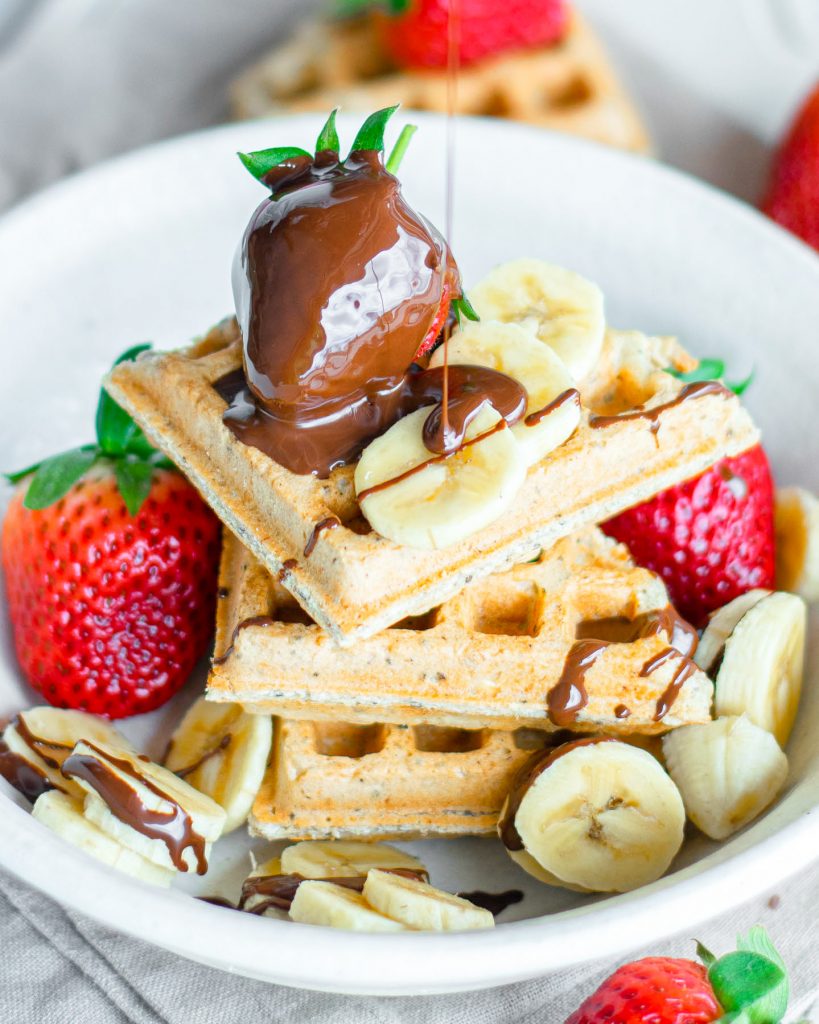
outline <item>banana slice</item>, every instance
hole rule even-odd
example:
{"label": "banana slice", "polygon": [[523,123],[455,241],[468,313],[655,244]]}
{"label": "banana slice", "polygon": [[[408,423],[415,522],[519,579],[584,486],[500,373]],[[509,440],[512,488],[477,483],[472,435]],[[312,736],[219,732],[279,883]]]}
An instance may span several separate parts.
{"label": "banana slice", "polygon": [[[422,430],[430,409],[422,408],[400,420],[365,449],[356,467],[354,480],[357,494],[384,484],[388,485],[359,499],[363,513],[375,531],[393,541],[410,547],[440,549],[455,543],[493,522],[506,510],[524,481],[527,466],[512,431],[505,427],[491,432],[502,420],[496,411],[487,405],[475,416],[466,433],[467,444],[446,459],[434,458],[423,443]],[[423,467],[403,479],[398,479],[418,466]]]}
{"label": "banana slice", "polygon": [[482,320],[494,320],[519,324],[550,346],[562,360],[575,380],[580,381],[593,369],[601,353],[605,329],[604,299],[601,290],[593,283],[573,272],[537,259],[519,259],[498,266],[469,292],[470,301]]}
{"label": "banana slice", "polygon": [[724,840],[758,816],[775,798],[784,784],[788,773],[788,761],[773,736],[743,716],[726,717],[704,724],[685,726],[667,733],[663,742],[669,772],[679,788],[689,818],[703,833],[716,840]]}
{"label": "banana slice", "polygon": [[215,800],[227,813],[222,835],[232,831],[245,822],[263,779],[272,743],[272,719],[268,716],[246,714],[240,705],[211,703],[203,697],[196,701],[188,711],[173,734],[165,762],[167,768],[181,777],[191,786]]}
{"label": "banana slice", "polygon": [[20,712],[6,727],[2,735],[3,741],[11,751],[28,762],[55,787],[78,799],[82,798],[83,792],[77,784],[62,774],[61,766],[79,740],[88,740],[133,753],[133,747],[113,726],[96,716],[79,711],[41,706]]}
{"label": "banana slice", "polygon": [[693,656],[694,663],[705,672],[710,674],[719,664],[724,653],[725,643],[745,614],[763,598],[770,595],[771,591],[759,588],[741,595],[712,614],[705,629]]}
{"label": "banana slice", "polygon": [[290,909],[290,918],[301,923],[324,925],[349,931],[376,932],[395,932],[407,930],[404,925],[376,911],[368,904],[363,895],[329,882],[309,880],[302,883],[298,888]]}
{"label": "banana slice", "polygon": [[158,866],[136,853],[124,847],[83,816],[81,802],[58,790],[51,790],[40,796],[34,805],[32,813],[34,818],[73,845],[83,850],[100,861],[118,870],[154,885],[169,886],[174,876],[174,872]]}
{"label": "banana slice", "polygon": [[241,910],[262,916],[285,920],[289,917],[287,910],[277,906],[275,901],[270,898],[270,893],[264,891],[264,884],[268,879],[279,878],[284,874],[280,858],[274,857],[258,865],[248,876],[243,884],[241,898],[239,906]]}
{"label": "banana slice", "polygon": [[[538,462],[570,437],[580,421],[580,401],[571,376],[565,365],[555,352],[517,324],[483,321],[479,323],[469,322],[449,339],[447,357],[450,363],[486,366],[512,377],[526,388],[528,401],[525,419],[512,428],[528,466]],[[444,365],[444,350],[442,346],[432,356],[430,367]],[[549,410],[537,421],[537,414]]]}
{"label": "banana slice", "polygon": [[793,487],[777,490],[775,500],[775,521],[777,564],[776,568],[777,586],[783,590],[792,592],[811,602],[819,600],[819,498],[802,488]]}
{"label": "banana slice", "polygon": [[371,869],[411,871],[428,878],[425,866],[416,858],[388,844],[350,841],[305,841],[287,847],[281,854],[281,872],[285,874],[296,874],[308,879],[323,879],[343,877],[366,876]]}
{"label": "banana slice", "polygon": [[799,596],[777,591],[762,598],[740,618],[724,645],[724,653],[715,681],[715,710],[717,717],[745,714],[758,726],[773,734],[783,749],[788,740],[798,708],[802,688],[807,611],[804,601]]}
{"label": "banana slice", "polygon": [[501,835],[512,858],[533,876],[550,884],[588,892],[626,892],[654,881],[665,873],[682,844],[685,814],[679,791],[655,758],[645,750],[613,740],[584,740],[564,745],[533,764],[508,801],[501,816]]}
{"label": "banana slice", "polygon": [[443,891],[423,882],[374,869],[369,871],[362,894],[369,905],[379,912],[412,930],[423,931],[464,931],[494,927],[494,918],[489,911],[476,906],[467,900]]}
{"label": "banana slice", "polygon": [[212,843],[221,835],[225,819],[225,811],[209,797],[199,792],[167,769],[146,759],[98,744],[92,745],[80,741],[62,768],[79,784],[85,793],[84,816],[118,842],[161,867],[172,870],[205,872]]}

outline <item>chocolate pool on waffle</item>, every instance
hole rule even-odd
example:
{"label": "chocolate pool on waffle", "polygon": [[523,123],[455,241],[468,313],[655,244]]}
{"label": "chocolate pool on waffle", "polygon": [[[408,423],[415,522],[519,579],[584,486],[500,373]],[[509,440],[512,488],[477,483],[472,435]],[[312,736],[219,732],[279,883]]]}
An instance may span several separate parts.
{"label": "chocolate pool on waffle", "polygon": [[469,729],[513,729],[526,725],[546,731],[566,728],[620,734],[654,734],[685,724],[709,721],[713,684],[682,651],[692,652],[696,634],[672,613],[661,578],[632,564],[625,548],[591,528],[563,540],[533,562],[470,584],[462,593],[426,615],[402,622],[348,649],[340,649],[298,607],[290,594],[228,533],[221,567],[216,654],[208,685],[208,699],[240,703],[248,710],[293,718],[376,724],[376,731],[384,723]]}
{"label": "chocolate pool on waffle", "polygon": [[328,479],[292,473],[258,450],[239,441],[221,420],[229,397],[241,386],[242,346],[236,323],[229,319],[188,350],[142,354],[136,361],[119,364],[105,381],[108,391],[128,410],[150,438],[184,471],[223,521],[272,574],[276,574],[310,616],[340,645],[348,646],[448,600],[470,582],[531,558],[538,550],[590,523],[600,522],[707,468],[720,458],[740,453],[758,442],[758,432],[736,396],[715,382],[684,384],[662,369],[670,364],[686,370],[696,363],[670,339],[648,338],[636,332],[608,331],[600,359],[591,377],[581,383],[582,423],[569,440],[531,468],[511,508],[488,527],[443,550],[421,550],[399,545],[373,532],[360,513],[353,484],[354,465],[334,470]]}
{"label": "chocolate pool on waffle", "polygon": [[[576,13],[563,40],[557,44],[501,55],[458,71],[457,112],[471,115],[500,116],[586,137],[632,151],[646,152],[651,148],[643,124],[613,71],[601,46],[586,24]],[[235,81],[232,91],[233,109],[238,118],[254,118],[284,111],[325,111],[339,105],[349,111],[370,110],[400,102],[406,108],[444,112],[448,109],[446,72],[397,70],[388,60],[370,18],[303,23],[290,41],[272,51]]]}

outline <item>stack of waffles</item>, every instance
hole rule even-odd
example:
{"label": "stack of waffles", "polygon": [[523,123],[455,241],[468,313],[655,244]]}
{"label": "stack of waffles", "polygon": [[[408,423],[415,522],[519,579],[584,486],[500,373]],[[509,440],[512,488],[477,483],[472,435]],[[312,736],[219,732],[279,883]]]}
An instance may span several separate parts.
{"label": "stack of waffles", "polygon": [[[585,22],[575,13],[565,37],[558,44],[494,57],[459,71],[456,113],[484,116],[499,116],[581,136],[632,151],[647,152],[651,147],[640,118],[609,64],[605,52]],[[445,72],[397,70],[381,48],[372,20],[363,17],[343,20],[303,23],[290,41],[271,52],[234,83],[232,93],[233,111],[238,118],[254,118],[282,112],[325,111],[339,105],[346,111],[368,111],[400,102],[405,108],[443,112],[447,110],[447,85]]]}
{"label": "stack of waffles", "polygon": [[442,550],[409,549],[373,532],[357,505],[352,466],[336,469],[327,480],[293,474],[261,452],[238,441],[223,423],[225,381],[242,370],[242,340],[234,321],[226,321],[188,350],[147,354],[116,367],[105,386],[192,480],[226,525],[218,604],[216,654],[207,687],[210,701],[238,703],[253,713],[275,716],[275,737],[269,766],[250,819],[251,832],[273,839],[459,836],[491,833],[516,772],[534,751],[565,738],[565,731],[613,734],[644,746],[666,730],[711,719],[711,681],[673,646],[676,621],[661,579],[641,567],[594,525],[756,444],[759,434],[736,397],[718,385],[685,385],[665,368],[691,369],[696,362],[671,339],[608,330],[600,359],[581,386],[581,423],[572,437],[532,467],[510,510],[491,525]]}

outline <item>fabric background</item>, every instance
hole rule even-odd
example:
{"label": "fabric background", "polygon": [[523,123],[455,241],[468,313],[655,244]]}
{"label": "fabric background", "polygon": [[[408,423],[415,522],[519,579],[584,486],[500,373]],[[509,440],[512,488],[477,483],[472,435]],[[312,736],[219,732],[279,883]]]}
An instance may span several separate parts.
{"label": "fabric background", "polygon": [[[291,0],[0,0],[0,209],[48,183],[100,159],[157,139],[217,122],[227,117],[226,85],[236,71],[281,35],[315,4]],[[0,875],[0,1020],[14,1024],[210,1024],[240,1020],[245,1024],[360,1022],[476,1024],[560,1023],[614,966],[610,963],[582,967],[545,978],[483,993],[411,999],[353,998],[289,990],[218,973],[112,932],[57,905],[6,876]],[[623,0],[614,6],[589,0],[627,83],[642,102],[662,154],[672,162],[751,199],[757,194],[765,169],[771,109],[766,107],[766,127],[758,132],[745,114],[734,75],[728,99],[720,104],[687,85],[671,52],[667,61],[661,52],[664,36],[648,47],[646,32],[624,33],[613,10],[647,6],[643,0]],[[794,1022],[819,1009],[819,952],[816,947],[819,868],[704,928],[698,937],[719,952],[732,947],[735,932],[761,922],[769,928],[792,971]],[[771,98],[777,123],[819,61],[805,56],[785,67],[780,59]],[[667,17],[718,17],[713,4],[668,0]],[[684,936],[648,951],[654,954],[693,955],[692,937]],[[707,66],[708,46],[702,48],[702,81],[720,82],[722,52]],[[767,7],[766,0],[735,0],[731,10]],[[761,73],[758,58],[747,57],[755,83]]]}

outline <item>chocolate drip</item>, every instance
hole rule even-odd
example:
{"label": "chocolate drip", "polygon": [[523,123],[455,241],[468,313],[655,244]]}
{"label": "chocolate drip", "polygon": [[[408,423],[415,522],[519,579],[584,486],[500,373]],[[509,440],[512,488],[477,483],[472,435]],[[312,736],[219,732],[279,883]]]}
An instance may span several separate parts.
{"label": "chocolate drip", "polygon": [[588,421],[591,428],[603,428],[630,420],[645,419],[650,422],[652,433],[657,433],[660,427],[660,417],[662,413],[687,401],[709,394],[719,394],[726,398],[733,397],[733,392],[717,381],[703,381],[686,384],[674,399],[649,409],[644,408],[613,415],[592,415]]}
{"label": "chocolate drip", "polygon": [[501,840],[508,850],[519,851],[524,850],[524,845],[516,826],[515,819],[525,795],[540,775],[561,757],[577,748],[612,741],[612,737],[587,737],[561,745],[555,749],[547,749],[536,754],[522,766],[513,784],[498,824],[498,829]]}
{"label": "chocolate drip", "polygon": [[282,565],[277,575],[277,578],[280,583],[283,583],[285,578],[298,566],[297,560],[292,558],[286,560]]}
{"label": "chocolate drip", "polygon": [[548,715],[553,724],[559,727],[569,727],[574,723],[578,714],[588,704],[588,697],[584,683],[585,675],[605,649],[609,646],[610,642],[602,640],[587,639],[576,641],[569,650],[561,676],[556,685],[548,692],[547,699]]}
{"label": "chocolate drip", "polygon": [[668,639],[670,646],[684,656],[691,657],[695,653],[699,640],[699,634],[695,627],[681,617],[672,605],[668,604],[664,608],[648,612],[635,619],[635,639],[665,634]]}
{"label": "chocolate drip", "polygon": [[630,709],[623,704],[618,704],[614,709],[614,713],[616,718],[621,720],[630,717],[631,713]]}
{"label": "chocolate drip", "polygon": [[543,408],[526,415],[524,422],[526,426],[536,426],[545,418],[562,407],[567,404],[574,403],[580,406],[580,392],[575,388],[570,388],[563,392]]}
{"label": "chocolate drip", "polygon": [[667,662],[673,660],[679,660],[680,664],[676,669],[668,685],[657,701],[654,716],[655,721],[661,721],[671,708],[679,695],[684,684],[697,670],[697,666],[691,659],[674,647],[668,647],[647,661],[642,667],[640,673],[641,678],[649,676]]}
{"label": "chocolate drip", "polygon": [[340,520],[335,516],[331,515],[321,520],[316,524],[311,533],[303,552],[305,558],[309,558],[313,552],[318,541],[320,535],[323,531],[334,529],[342,525]]}
{"label": "chocolate drip", "polygon": [[477,906],[490,911],[495,918],[510,906],[522,902],[525,893],[518,889],[511,889],[498,893],[492,893],[481,891],[466,892],[458,893],[458,896],[469,901]]}
{"label": "chocolate drip", "polygon": [[183,779],[197,770],[213,758],[229,747],[233,737],[230,733],[226,733],[217,745],[206,752],[192,764],[186,767],[176,770],[174,774]]}
{"label": "chocolate drip", "polygon": [[236,905],[226,898],[219,896],[200,896],[195,898],[200,901],[217,907],[235,910],[239,909]]}
{"label": "chocolate drip", "polygon": [[[197,862],[197,873],[201,875],[207,871],[205,852],[206,843],[204,838],[194,831],[190,815],[169,795],[153,782],[137,771],[130,761],[102,752],[94,744],[86,742],[94,754],[72,753],[65,761],[61,769],[66,776],[79,779],[90,785],[106,804],[115,817],[145,837],[163,842],[173,863],[179,872],[188,872],[188,866],[183,857],[185,850],[192,849]],[[109,767],[109,763],[124,774],[132,778],[162,800],[171,804],[172,810],[166,813],[149,809],[142,803],[136,790]]]}
{"label": "chocolate drip", "polygon": [[33,804],[44,793],[55,788],[46,775],[24,758],[9,749],[5,743],[0,740],[0,774],[8,783]]}
{"label": "chocolate drip", "polygon": [[24,712],[13,719],[13,724],[19,736],[27,746],[45,762],[52,769],[60,770],[64,761],[73,749],[72,745],[49,740],[38,736],[31,731],[26,722]]}
{"label": "chocolate drip", "polygon": [[[250,876],[244,882],[238,908],[259,915],[272,908],[288,911],[300,884],[307,879],[299,874],[281,874],[277,875]],[[332,883],[357,892],[362,892],[367,876],[351,876],[349,877],[328,877],[319,880]],[[420,870],[383,868],[384,872],[422,881],[428,881],[428,873]],[[262,901],[248,909],[247,904],[252,898],[262,898]]]}
{"label": "chocolate drip", "polygon": [[233,632],[229,646],[222,655],[212,658],[212,665],[222,665],[227,661],[234,651],[237,638],[240,632],[246,628],[253,626],[265,626],[274,624],[276,620],[271,615],[258,615],[244,619],[238,623]]}

